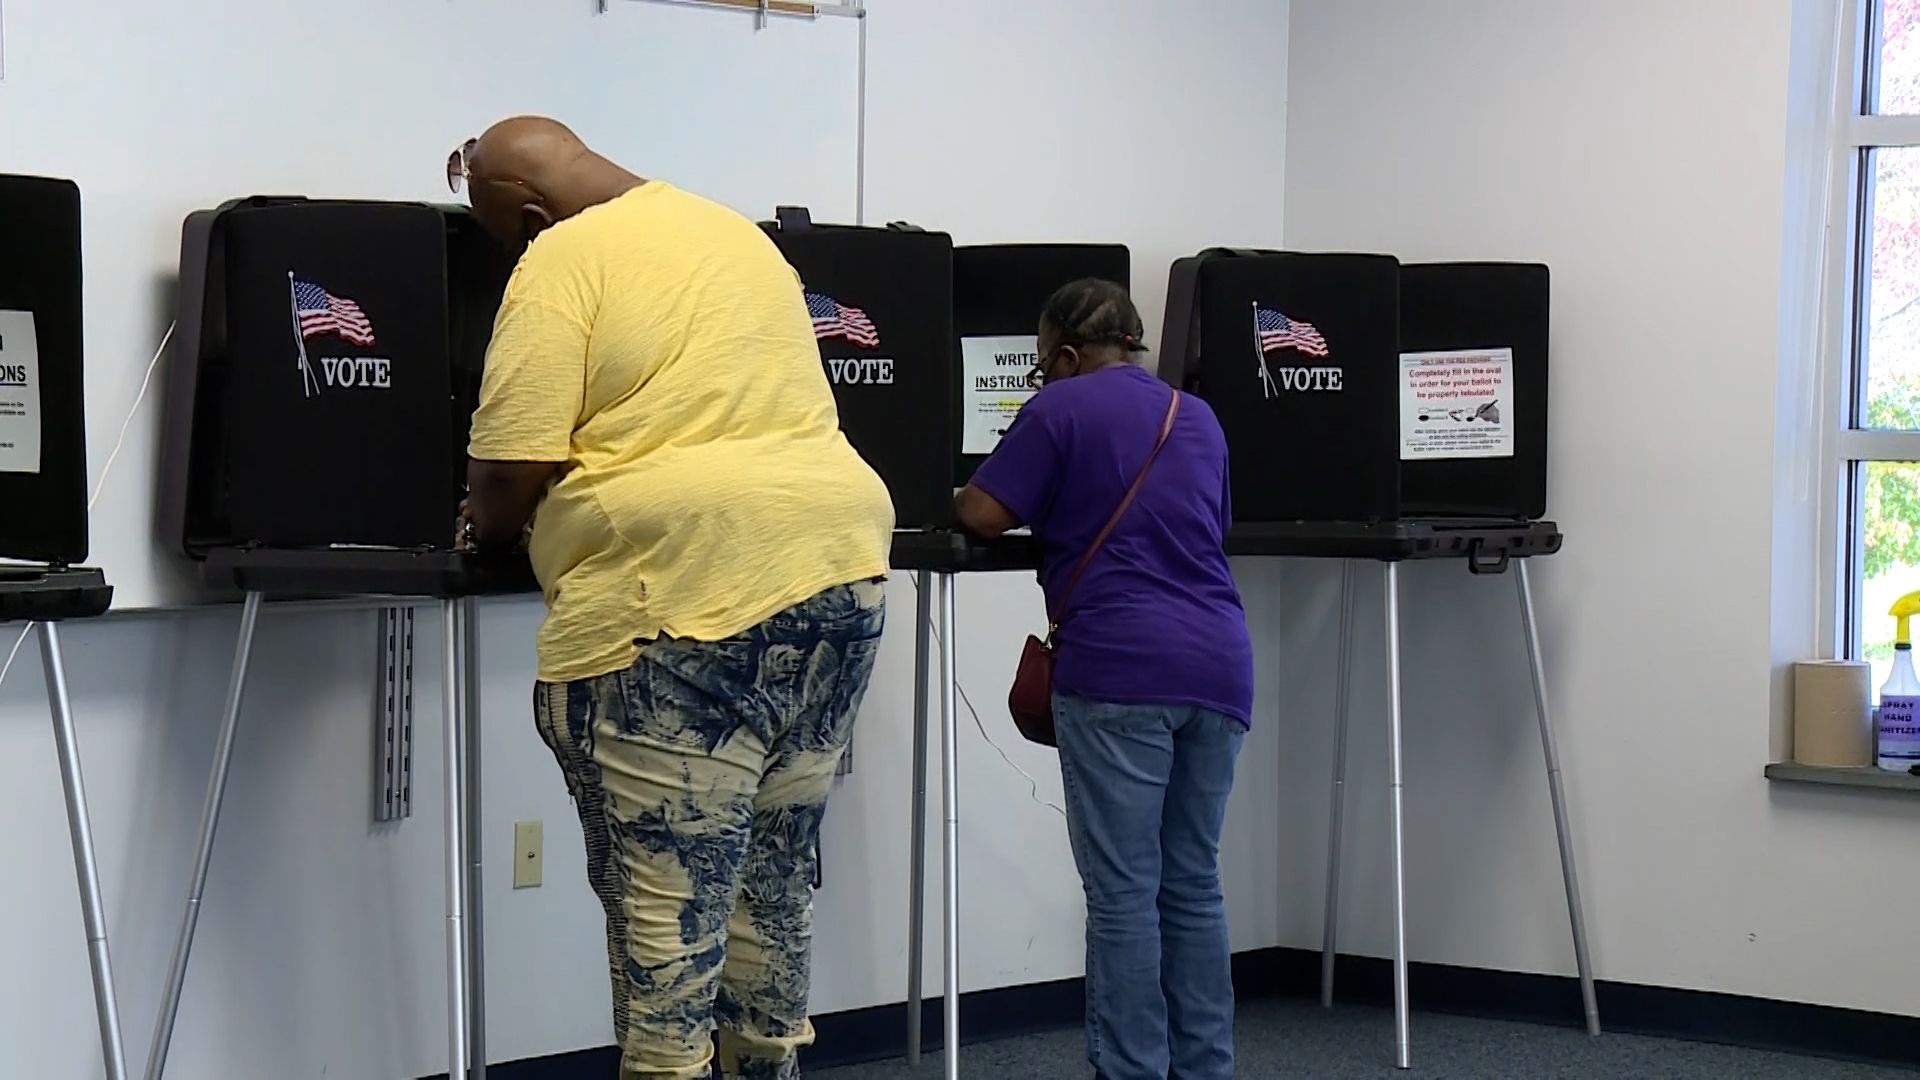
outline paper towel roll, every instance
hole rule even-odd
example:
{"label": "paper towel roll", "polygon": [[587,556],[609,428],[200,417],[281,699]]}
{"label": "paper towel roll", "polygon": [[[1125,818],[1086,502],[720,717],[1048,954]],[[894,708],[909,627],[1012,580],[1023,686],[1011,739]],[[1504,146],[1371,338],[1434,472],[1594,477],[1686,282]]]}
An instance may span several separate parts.
{"label": "paper towel roll", "polygon": [[1874,738],[1869,671],[1867,663],[1855,661],[1800,661],[1794,667],[1793,757],[1798,764],[1857,768],[1874,763]]}

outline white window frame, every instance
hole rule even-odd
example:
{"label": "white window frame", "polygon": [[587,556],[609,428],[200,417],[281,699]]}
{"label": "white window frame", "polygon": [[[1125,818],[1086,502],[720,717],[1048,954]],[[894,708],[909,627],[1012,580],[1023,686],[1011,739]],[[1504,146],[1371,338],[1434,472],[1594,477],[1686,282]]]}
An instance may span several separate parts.
{"label": "white window frame", "polygon": [[1879,0],[1837,0],[1830,156],[1827,163],[1828,214],[1825,231],[1820,343],[1823,423],[1821,505],[1821,639],[1830,643],[1833,656],[1852,657],[1858,652],[1862,615],[1862,530],[1857,529],[1865,494],[1864,464],[1881,461],[1920,462],[1920,432],[1866,430],[1853,426],[1865,407],[1856,395],[1863,382],[1856,376],[1864,362],[1866,262],[1871,256],[1872,173],[1864,167],[1868,150],[1920,146],[1920,115],[1882,116],[1867,112],[1867,99],[1877,79]]}

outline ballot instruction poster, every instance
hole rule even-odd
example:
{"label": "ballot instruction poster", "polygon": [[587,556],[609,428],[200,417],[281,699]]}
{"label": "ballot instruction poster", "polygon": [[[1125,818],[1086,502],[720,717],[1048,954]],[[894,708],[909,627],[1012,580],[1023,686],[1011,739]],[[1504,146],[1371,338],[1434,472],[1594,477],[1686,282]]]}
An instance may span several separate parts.
{"label": "ballot instruction poster", "polygon": [[1514,456],[1513,353],[1511,347],[1402,354],[1401,359],[1401,460],[1425,460],[1499,458]]}
{"label": "ballot instruction poster", "polygon": [[992,452],[1021,407],[1035,394],[1026,381],[1037,361],[1037,340],[1034,334],[962,338],[962,454],[986,454]]}
{"label": "ballot instruction poster", "polygon": [[35,320],[32,312],[0,310],[0,473],[39,473],[41,468],[42,422]]}

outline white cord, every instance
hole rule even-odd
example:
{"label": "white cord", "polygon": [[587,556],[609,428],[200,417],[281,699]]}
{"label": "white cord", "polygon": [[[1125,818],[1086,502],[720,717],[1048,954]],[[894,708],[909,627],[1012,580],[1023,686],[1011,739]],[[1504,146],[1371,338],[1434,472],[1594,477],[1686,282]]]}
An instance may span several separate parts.
{"label": "white cord", "polygon": [[[980,714],[971,701],[955,672],[954,683],[959,697],[971,716],[983,740],[994,749],[1004,763],[1028,782],[1030,787],[1030,800],[1053,811],[1064,819],[1068,816],[1064,808],[1041,797],[1038,781],[1011,758],[998,742],[989,735]],[[929,632],[935,643],[945,648],[934,620],[929,617]],[[916,591],[920,588],[917,576],[908,578]]]}
{"label": "white cord", "polygon": [[146,396],[158,364],[166,349],[177,327],[177,321],[170,324],[146,369],[135,399],[122,423],[115,443],[103,465],[88,502],[88,510],[92,509],[103,491],[107,478],[123,447],[131,424]]}
{"label": "white cord", "polygon": [[32,631],[34,623],[27,623],[22,629],[8,654],[4,663],[0,663],[0,685],[3,683],[28,635]]}
{"label": "white cord", "polygon": [[[177,321],[169,325],[145,370],[142,381],[135,398],[120,427],[117,439],[103,465],[87,504],[89,511],[96,504],[104,488],[107,478],[123,447],[132,421],[137,414],[147,394],[158,364],[165,352],[177,327]],[[5,679],[34,624],[29,622],[22,629],[8,654],[4,663],[0,663],[0,684],[4,684]]]}

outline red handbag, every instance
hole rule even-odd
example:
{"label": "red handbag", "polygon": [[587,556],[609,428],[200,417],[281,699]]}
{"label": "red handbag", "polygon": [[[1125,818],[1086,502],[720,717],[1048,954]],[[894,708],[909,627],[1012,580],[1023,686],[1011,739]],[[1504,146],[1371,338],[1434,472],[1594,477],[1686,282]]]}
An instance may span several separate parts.
{"label": "red handbag", "polygon": [[1137,496],[1152,465],[1169,438],[1179,409],[1180,393],[1175,389],[1155,445],[1120,502],[1078,562],[1059,596],[1055,610],[1050,611],[1047,637],[1043,640],[1033,635],[1027,636],[1008,698],[1009,709],[1019,731],[1028,741],[1055,748],[1057,741],[1051,705],[1053,691],[1054,653],[1060,624],[1065,615],[1068,600],[1086,570]]}

